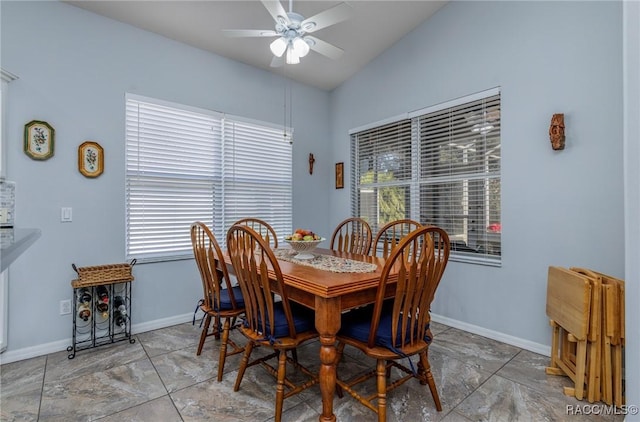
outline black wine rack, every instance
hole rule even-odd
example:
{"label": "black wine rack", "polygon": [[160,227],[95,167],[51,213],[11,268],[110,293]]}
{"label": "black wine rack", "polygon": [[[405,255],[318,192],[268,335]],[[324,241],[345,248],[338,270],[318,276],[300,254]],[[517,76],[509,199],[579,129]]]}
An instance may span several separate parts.
{"label": "black wine rack", "polygon": [[[78,351],[126,340],[132,343],[136,343],[131,334],[131,283],[134,279],[132,270],[135,260],[130,263],[105,265],[90,267],[77,267],[72,263],[73,268],[78,274],[78,279],[72,280],[71,285],[73,289],[73,322],[72,345],[67,348],[69,359],[73,359]],[[123,309],[115,309],[115,297],[120,297],[124,311],[124,318],[118,318],[123,316]],[[98,297],[98,292],[105,292],[108,298],[105,302]],[[82,301],[88,297],[84,294],[84,299],[82,293],[88,293],[92,299],[87,303]]]}

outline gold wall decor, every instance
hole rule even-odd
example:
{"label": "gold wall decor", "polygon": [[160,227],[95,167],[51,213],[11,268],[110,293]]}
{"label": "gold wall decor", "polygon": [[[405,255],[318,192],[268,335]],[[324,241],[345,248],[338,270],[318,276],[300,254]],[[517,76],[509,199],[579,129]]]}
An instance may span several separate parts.
{"label": "gold wall decor", "polygon": [[104,149],[96,142],[90,141],[86,141],[79,146],[78,151],[78,169],[85,177],[93,178],[97,177],[103,173],[104,169]]}

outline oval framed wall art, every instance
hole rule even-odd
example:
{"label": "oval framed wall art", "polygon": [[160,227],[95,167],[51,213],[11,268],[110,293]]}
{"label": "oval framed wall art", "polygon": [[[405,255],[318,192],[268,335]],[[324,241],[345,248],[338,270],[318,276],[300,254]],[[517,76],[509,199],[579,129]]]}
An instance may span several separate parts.
{"label": "oval framed wall art", "polygon": [[104,149],[96,142],[90,141],[86,141],[79,146],[78,151],[78,168],[81,174],[82,174],[86,177],[93,178],[97,177],[103,173],[104,169]]}
{"label": "oval framed wall art", "polygon": [[25,123],[24,136],[24,153],[34,160],[46,160],[54,155],[55,135],[55,131],[53,127],[44,121],[33,120],[26,124]]}

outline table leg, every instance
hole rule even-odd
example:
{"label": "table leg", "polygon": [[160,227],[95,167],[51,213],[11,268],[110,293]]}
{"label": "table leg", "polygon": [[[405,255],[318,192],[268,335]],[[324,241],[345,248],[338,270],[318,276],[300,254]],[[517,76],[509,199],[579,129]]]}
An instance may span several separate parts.
{"label": "table leg", "polygon": [[315,326],[319,334],[320,346],[320,360],[321,364],[319,372],[319,383],[322,399],[323,410],[319,420],[322,422],[336,422],[336,417],[333,411],[333,398],[335,394],[336,378],[336,346],[335,348],[336,335],[340,327],[340,298],[326,298],[316,297],[315,316]]}

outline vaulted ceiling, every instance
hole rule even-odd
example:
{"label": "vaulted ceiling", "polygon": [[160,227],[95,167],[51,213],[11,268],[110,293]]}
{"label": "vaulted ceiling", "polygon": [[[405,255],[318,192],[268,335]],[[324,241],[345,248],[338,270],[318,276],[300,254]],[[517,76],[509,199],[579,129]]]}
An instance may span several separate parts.
{"label": "vaulted ceiling", "polygon": [[[376,57],[434,14],[447,1],[409,1],[348,1],[354,13],[350,19],[316,31],[313,35],[344,50],[344,54],[336,61],[312,51],[298,64],[271,68],[272,54],[268,46],[276,37],[244,38],[230,38],[224,35],[223,29],[257,29],[274,30],[275,21],[260,1],[193,1],[189,0],[163,1],[82,0],[65,2],[95,13],[237,61],[273,72],[324,90],[332,90],[358,71]],[[280,2],[286,11],[293,5],[293,11],[309,18],[342,2],[336,1],[311,1],[301,0],[293,2]]]}

